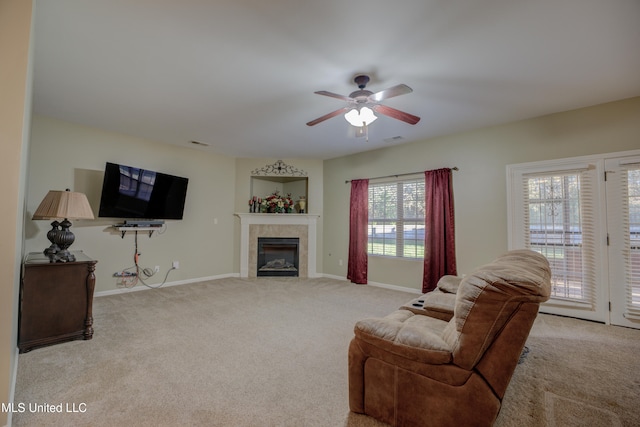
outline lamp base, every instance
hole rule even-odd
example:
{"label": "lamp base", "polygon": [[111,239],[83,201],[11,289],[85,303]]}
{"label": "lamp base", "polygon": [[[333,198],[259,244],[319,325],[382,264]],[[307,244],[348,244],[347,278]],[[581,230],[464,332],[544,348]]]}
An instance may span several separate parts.
{"label": "lamp base", "polygon": [[50,260],[50,261],[54,262],[55,255],[60,249],[56,242],[56,237],[60,230],[59,228],[60,224],[58,221],[54,221],[51,223],[52,229],[47,233],[47,237],[51,244],[51,245],[43,251],[43,254],[47,256]]}
{"label": "lamp base", "polygon": [[44,250],[43,253],[45,255],[52,261],[55,261],[56,254],[60,251],[59,246],[58,248],[57,244],[53,243],[53,244]]}
{"label": "lamp base", "polygon": [[76,260],[75,256],[67,249],[63,249],[54,255],[54,258],[55,262],[75,262]]}
{"label": "lamp base", "polygon": [[55,234],[54,239],[55,243],[58,245],[59,249],[57,253],[56,252],[52,261],[59,262],[75,262],[75,256],[70,253],[68,249],[75,240],[75,236],[69,229],[72,225],[70,221],[65,218],[60,224],[61,230]]}

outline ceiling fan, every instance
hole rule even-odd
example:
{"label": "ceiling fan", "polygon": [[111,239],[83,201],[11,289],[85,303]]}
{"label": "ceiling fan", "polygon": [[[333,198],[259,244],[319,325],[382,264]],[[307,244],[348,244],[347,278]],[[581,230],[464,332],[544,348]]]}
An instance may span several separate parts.
{"label": "ceiling fan", "polygon": [[374,93],[365,88],[370,79],[368,75],[358,75],[353,79],[359,89],[346,96],[326,91],[318,91],[314,93],[339,99],[347,102],[346,106],[320,117],[307,123],[308,126],[312,126],[346,112],[345,119],[354,126],[364,128],[377,119],[374,112],[414,125],[419,122],[420,117],[380,104],[381,101],[397,96],[411,93],[412,89],[406,85],[400,84],[387,89]]}

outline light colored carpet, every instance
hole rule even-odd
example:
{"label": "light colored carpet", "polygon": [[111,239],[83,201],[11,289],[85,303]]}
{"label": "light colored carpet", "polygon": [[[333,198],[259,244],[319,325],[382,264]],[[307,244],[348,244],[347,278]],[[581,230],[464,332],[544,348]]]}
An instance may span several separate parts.
{"label": "light colored carpet", "polygon": [[611,326],[570,318],[539,314],[526,344],[530,351],[516,369],[506,393],[496,425],[513,427],[522,426],[576,427],[591,426],[640,426],[640,330]]}
{"label": "light colored carpet", "polygon": [[[19,356],[15,402],[24,404],[27,410],[13,415],[13,426],[320,426],[379,427],[385,425],[368,417],[348,412],[347,351],[355,322],[365,317],[384,316],[416,296],[412,294],[329,279],[261,278],[257,279],[226,279],[97,298],[94,303],[94,338],[90,341],[77,341],[35,350]],[[638,357],[640,350],[640,332],[554,316],[539,315],[527,345],[530,350],[516,370],[496,426],[640,425]],[[29,411],[29,404],[63,405],[63,413]],[[86,412],[65,412],[67,404]]]}

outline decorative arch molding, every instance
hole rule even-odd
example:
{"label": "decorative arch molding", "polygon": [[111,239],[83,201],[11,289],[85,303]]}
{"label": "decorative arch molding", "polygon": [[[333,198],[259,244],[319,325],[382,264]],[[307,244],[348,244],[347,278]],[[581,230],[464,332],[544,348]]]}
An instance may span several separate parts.
{"label": "decorative arch molding", "polygon": [[291,165],[285,163],[281,160],[277,160],[274,164],[266,165],[262,168],[254,169],[251,173],[252,176],[280,176],[303,177],[307,177],[308,173]]}

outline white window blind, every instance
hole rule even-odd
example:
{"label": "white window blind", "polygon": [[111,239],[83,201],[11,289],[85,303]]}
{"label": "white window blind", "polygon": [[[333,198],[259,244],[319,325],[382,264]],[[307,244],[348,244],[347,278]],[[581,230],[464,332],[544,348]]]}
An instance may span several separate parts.
{"label": "white window blind", "polygon": [[621,187],[623,197],[622,216],[624,232],[624,239],[622,255],[624,259],[626,282],[626,286],[624,316],[637,319],[640,319],[640,165],[636,164],[621,165],[621,168],[624,173],[619,174],[620,179],[618,182]]}
{"label": "white window blind", "polygon": [[552,270],[552,298],[587,305],[594,310],[596,302],[596,281],[594,205],[592,188],[593,184],[592,171],[591,170],[558,171],[533,174],[523,174],[522,191],[524,198],[524,236],[525,246],[541,253],[548,259]]}
{"label": "white window blind", "polygon": [[368,254],[373,255],[379,255],[412,258],[424,258],[425,183],[423,178],[390,182],[374,183],[369,183]]}

